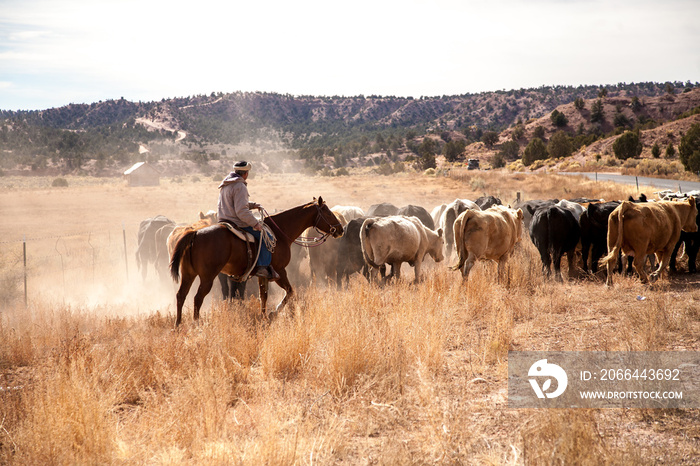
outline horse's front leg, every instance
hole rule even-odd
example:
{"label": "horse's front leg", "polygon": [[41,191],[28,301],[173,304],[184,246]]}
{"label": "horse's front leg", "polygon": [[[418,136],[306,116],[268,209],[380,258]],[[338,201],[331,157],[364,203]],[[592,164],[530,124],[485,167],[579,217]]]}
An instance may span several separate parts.
{"label": "horse's front leg", "polygon": [[285,270],[283,270],[279,273],[281,277],[275,282],[285,291],[285,295],[276,308],[276,312],[277,314],[284,308],[288,301],[292,299],[294,295],[293,289],[289,281]]}
{"label": "horse's front leg", "polygon": [[266,307],[268,296],[268,278],[258,277],[259,290],[259,294],[261,307],[261,315],[266,317]]}

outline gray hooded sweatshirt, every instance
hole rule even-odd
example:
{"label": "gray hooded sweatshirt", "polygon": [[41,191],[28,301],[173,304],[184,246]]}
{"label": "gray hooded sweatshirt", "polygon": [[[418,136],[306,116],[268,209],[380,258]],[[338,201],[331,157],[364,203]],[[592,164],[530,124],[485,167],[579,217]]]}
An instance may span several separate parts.
{"label": "gray hooded sweatshirt", "polygon": [[219,221],[228,221],[241,228],[246,227],[253,227],[259,223],[250,210],[255,204],[249,202],[249,195],[247,187],[247,182],[240,176],[234,172],[230,172],[224,179],[219,186],[220,191],[217,208]]}

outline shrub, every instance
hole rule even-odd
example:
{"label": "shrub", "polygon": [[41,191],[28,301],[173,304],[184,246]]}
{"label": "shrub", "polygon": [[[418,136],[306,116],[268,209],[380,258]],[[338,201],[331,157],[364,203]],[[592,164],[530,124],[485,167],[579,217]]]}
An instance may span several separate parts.
{"label": "shrub", "polygon": [[638,133],[631,131],[627,131],[619,137],[617,139],[613,144],[613,149],[615,156],[619,159],[624,160],[639,156],[642,151],[642,145]]}
{"label": "shrub", "polygon": [[502,144],[499,154],[504,160],[515,160],[518,156],[520,147],[518,143],[514,141],[509,141]]}
{"label": "shrub", "polygon": [[666,149],[665,153],[665,157],[667,158],[671,158],[675,156],[676,151],[672,143],[669,143]]}
{"label": "shrub", "polygon": [[657,141],[655,141],[652,147],[651,152],[653,157],[655,158],[659,158],[660,156],[661,151]]}
{"label": "shrub", "polygon": [[591,109],[590,120],[592,123],[596,123],[604,121],[604,111],[603,102],[601,98],[593,103]]}
{"label": "shrub", "polygon": [[544,127],[540,126],[538,126],[534,129],[533,133],[533,137],[543,140],[545,139],[545,131]]}
{"label": "shrub", "polygon": [[500,168],[504,167],[506,162],[504,157],[502,153],[498,153],[492,158],[491,163],[494,169],[495,168]]}
{"label": "shrub", "polygon": [[633,96],[630,103],[630,106],[633,111],[633,112],[637,112],[642,108],[642,104],[637,96]]}
{"label": "shrub", "polygon": [[466,147],[465,141],[461,140],[454,140],[446,143],[443,150],[447,161],[452,162],[456,161],[459,158]]}
{"label": "shrub", "polygon": [[534,162],[538,160],[542,160],[547,158],[547,148],[541,138],[534,137],[528,144],[524,151],[522,159],[524,166],[530,166]]}
{"label": "shrub", "polygon": [[613,123],[615,127],[630,127],[632,126],[630,120],[622,113],[616,113],[615,117],[614,118]]}
{"label": "shrub", "polygon": [[519,140],[523,138],[525,133],[525,129],[523,125],[521,124],[517,124],[513,130],[512,135],[512,140],[515,141]]}
{"label": "shrub", "polygon": [[68,187],[68,181],[64,178],[58,177],[60,178],[55,178],[52,182],[52,187]]}
{"label": "shrub", "polygon": [[481,140],[487,147],[491,147],[498,142],[498,133],[497,133],[493,131],[488,131],[482,136]]}
{"label": "shrub", "polygon": [[700,172],[700,124],[694,124],[681,139],[679,146],[679,154],[680,160],[686,170],[696,173]]}
{"label": "shrub", "polygon": [[683,172],[683,166],[677,161],[672,161],[670,162],[662,160],[646,159],[642,159],[636,167],[637,171],[637,174],[645,176],[670,176],[679,174]]}
{"label": "shrub", "polygon": [[568,124],[568,120],[565,114],[562,113],[555,109],[550,115],[550,119],[555,126],[558,127],[564,127]]}
{"label": "shrub", "polygon": [[571,138],[563,131],[557,131],[550,139],[549,143],[547,145],[547,151],[552,158],[569,157],[572,153],[572,147]]}
{"label": "shrub", "polygon": [[577,97],[574,101],[574,106],[576,109],[580,111],[584,109],[585,107],[585,102],[583,98],[579,97]]}

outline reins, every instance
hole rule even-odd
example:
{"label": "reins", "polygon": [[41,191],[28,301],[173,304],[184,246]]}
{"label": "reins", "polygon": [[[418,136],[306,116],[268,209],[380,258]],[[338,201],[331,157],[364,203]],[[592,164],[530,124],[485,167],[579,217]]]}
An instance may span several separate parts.
{"label": "reins", "polygon": [[269,214],[262,206],[258,208],[262,212],[263,218],[263,224],[265,218],[269,218],[271,222],[290,243],[293,243],[305,248],[316,247],[324,243],[328,238],[331,235],[336,232],[336,227],[330,226],[330,233],[325,233],[319,230],[318,223],[322,217],[320,210],[320,206],[316,203],[316,207],[319,214],[317,218],[316,223],[313,227],[321,236],[319,237],[300,237],[296,239],[289,238]]}

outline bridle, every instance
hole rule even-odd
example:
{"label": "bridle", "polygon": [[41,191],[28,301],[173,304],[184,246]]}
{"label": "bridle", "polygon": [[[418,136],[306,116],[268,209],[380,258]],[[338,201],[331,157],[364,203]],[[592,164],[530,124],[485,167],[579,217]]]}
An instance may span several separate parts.
{"label": "bridle", "polygon": [[[329,221],[325,218],[321,210],[321,204],[316,203],[317,212],[316,221],[313,227],[320,237],[300,237],[296,239],[292,239],[288,237],[276,223],[274,220],[265,209],[261,207],[259,208],[263,214],[263,221],[265,217],[269,218],[272,224],[275,225],[282,235],[290,242],[306,248],[315,247],[319,246],[327,240],[329,236],[333,235],[338,229],[342,230],[342,226],[339,222],[335,225],[331,225]],[[329,225],[329,232],[325,233],[319,229],[318,224],[322,218]]]}

